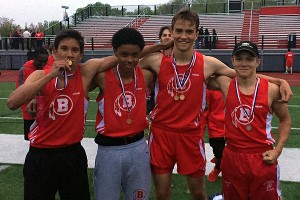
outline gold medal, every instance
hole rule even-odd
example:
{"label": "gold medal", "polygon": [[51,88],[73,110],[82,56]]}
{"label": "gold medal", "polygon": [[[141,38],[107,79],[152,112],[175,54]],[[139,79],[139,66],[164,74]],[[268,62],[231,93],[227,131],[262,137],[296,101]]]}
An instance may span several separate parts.
{"label": "gold medal", "polygon": [[252,129],[250,125],[247,125],[246,128],[246,130],[251,131],[251,129]]}
{"label": "gold medal", "polygon": [[178,101],[179,100],[179,96],[177,95],[175,95],[174,98],[175,101]]}
{"label": "gold medal", "polygon": [[67,61],[69,66],[71,66],[73,62],[72,61],[68,59]]}
{"label": "gold medal", "polygon": [[128,125],[132,124],[132,121],[129,117],[126,121]]}
{"label": "gold medal", "polygon": [[183,94],[180,95],[180,100],[184,100],[185,99],[185,95]]}

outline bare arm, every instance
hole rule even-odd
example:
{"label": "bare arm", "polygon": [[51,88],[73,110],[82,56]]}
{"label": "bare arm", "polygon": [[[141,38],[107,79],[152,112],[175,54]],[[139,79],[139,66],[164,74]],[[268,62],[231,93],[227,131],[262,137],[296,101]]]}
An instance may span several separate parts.
{"label": "bare arm", "polygon": [[53,65],[50,71],[46,76],[44,71],[42,70],[37,70],[32,73],[26,80],[25,83],[12,92],[8,98],[7,105],[9,109],[13,110],[17,109],[25,103],[28,102],[33,99],[36,95],[40,93],[46,84],[52,80],[53,78],[57,77],[62,74],[63,71],[72,69],[70,67],[66,60],[57,60],[59,61],[54,61]]}
{"label": "bare arm", "polygon": [[230,68],[222,62],[219,60],[213,57],[209,56],[204,56],[204,73],[205,79],[206,79],[213,75],[221,75],[226,76],[230,78],[232,78],[236,77],[236,71]]}
{"label": "bare arm", "polygon": [[224,76],[214,76],[209,78],[207,83],[208,89],[215,90],[220,90],[222,92],[223,96],[224,102],[226,101],[228,90],[229,85],[232,79],[228,77]]}
{"label": "bare arm", "polygon": [[48,82],[54,78],[51,74],[45,75],[43,70],[38,70],[34,72],[27,78],[27,79],[24,84],[19,87],[9,95],[7,102],[8,109],[15,110],[17,109],[25,103],[33,99],[43,88]]}
{"label": "bare arm", "polygon": [[159,52],[151,54],[147,56],[146,56],[139,61],[138,66],[142,68],[143,69],[147,69],[154,72],[156,76],[157,75],[158,75],[162,58],[162,54]]}
{"label": "bare arm", "polygon": [[283,102],[287,102],[292,99],[293,93],[290,86],[286,80],[281,79],[268,76],[260,74],[258,74],[259,77],[267,79],[270,82],[276,84],[280,86],[280,90],[281,98],[277,101]]}
{"label": "bare arm", "polygon": [[269,95],[271,95],[271,99],[272,103],[271,107],[276,115],[279,119],[278,130],[277,135],[278,133],[277,143],[276,147],[272,150],[267,151],[263,153],[263,159],[266,164],[274,164],[281,153],[286,142],[287,141],[290,134],[291,124],[291,118],[288,110],[287,103],[279,102],[278,101],[280,98],[279,89],[277,85],[270,83],[269,84]]}
{"label": "bare arm", "polygon": [[145,46],[142,52],[141,53],[140,58],[142,58],[152,53],[154,53],[162,50],[166,50],[172,47],[173,47],[174,42],[172,39],[168,41],[169,42],[155,44],[153,45],[149,45]]}

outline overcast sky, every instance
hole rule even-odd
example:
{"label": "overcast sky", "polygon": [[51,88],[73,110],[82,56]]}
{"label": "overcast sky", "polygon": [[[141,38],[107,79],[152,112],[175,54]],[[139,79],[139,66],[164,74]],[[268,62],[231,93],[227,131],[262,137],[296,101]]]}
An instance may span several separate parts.
{"label": "overcast sky", "polygon": [[100,2],[104,4],[110,4],[111,6],[122,5],[148,5],[161,4],[169,2],[169,0],[100,0],[102,1],[96,0],[1,0],[0,13],[0,17],[5,17],[10,19],[14,19],[14,23],[20,25],[23,29],[25,26],[25,22],[28,25],[32,23],[36,26],[38,22],[60,20],[64,19],[63,18],[64,9],[60,6],[69,6],[69,9],[67,10],[69,17],[75,13],[76,9],[84,7],[89,4],[93,4],[97,2]]}

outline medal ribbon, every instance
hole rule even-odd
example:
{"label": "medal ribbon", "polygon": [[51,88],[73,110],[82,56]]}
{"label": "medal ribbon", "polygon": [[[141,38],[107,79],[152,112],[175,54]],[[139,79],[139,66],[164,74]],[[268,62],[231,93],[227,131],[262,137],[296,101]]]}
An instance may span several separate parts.
{"label": "medal ribbon", "polygon": [[191,74],[191,70],[194,65],[195,65],[196,59],[196,55],[195,50],[193,54],[193,55],[189,64],[189,66],[184,73],[182,79],[180,80],[179,74],[176,67],[176,61],[174,57],[174,54],[173,56],[173,60],[172,65],[174,69],[175,73],[176,81],[175,79],[176,85],[176,90],[178,90],[180,88],[181,91],[185,85],[189,79],[189,78]]}
{"label": "medal ribbon", "polygon": [[56,77],[55,86],[56,89],[58,90],[62,90],[67,87],[68,81],[68,77],[71,77],[75,74],[69,74],[67,75],[66,71],[63,71],[62,73],[64,80],[64,87],[63,88],[59,88],[57,87],[58,81],[58,77]]}
{"label": "medal ribbon", "polygon": [[[125,92],[124,84],[123,84],[119,71],[119,63],[116,68],[117,74],[119,81],[122,91],[123,100],[125,101],[128,112],[128,113],[131,112],[131,108],[128,107],[128,103],[126,99]],[[134,68],[134,83],[135,81],[134,88],[134,95],[137,87],[137,81],[138,83],[135,70]]]}
{"label": "medal ribbon", "polygon": [[[247,117],[248,121],[249,122],[252,116],[253,114],[254,116],[254,110],[256,102],[257,94],[260,82],[260,79],[256,78],[256,82],[254,96],[253,101],[251,107],[250,116],[243,107],[242,108],[244,113]],[[242,104],[240,96],[238,87],[237,78],[235,78],[235,83],[236,93],[238,100],[240,104],[241,106]]]}

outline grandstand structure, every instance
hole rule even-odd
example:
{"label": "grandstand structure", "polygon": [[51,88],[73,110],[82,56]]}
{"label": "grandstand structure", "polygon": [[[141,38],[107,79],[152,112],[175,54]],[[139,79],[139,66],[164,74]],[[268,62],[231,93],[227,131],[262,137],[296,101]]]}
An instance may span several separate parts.
{"label": "grandstand structure", "polygon": [[[260,13],[260,10],[246,10],[242,13],[218,14],[199,14],[200,25],[212,32],[213,27],[217,31],[218,37],[217,49],[231,49],[238,40],[250,40],[257,43],[261,48],[268,49],[288,48],[288,43],[289,35],[296,35],[300,36],[300,14],[295,14],[265,15]],[[154,15],[152,16],[93,16],[85,20],[73,28],[81,32],[85,38],[86,42],[86,49],[94,49],[111,48],[111,38],[114,33],[121,28],[126,27],[133,27],[140,31],[143,35],[147,44],[152,44],[158,42],[158,33],[161,26],[170,25],[173,16],[167,15]],[[295,47],[300,48],[299,44]]]}
{"label": "grandstand structure", "polygon": [[[270,7],[267,13],[261,8],[257,10],[245,10],[241,13],[204,14],[199,14],[200,24],[204,29],[207,28],[211,34],[213,28],[217,30],[218,38],[217,49],[232,49],[236,42],[242,40],[250,40],[257,43],[261,49],[276,49],[280,48],[285,49],[289,46],[289,35],[298,36],[300,39],[300,9],[289,13],[289,8],[278,14],[278,7],[274,7],[273,12],[269,12]],[[81,32],[85,38],[86,44],[86,49],[91,49],[96,50],[106,48],[111,48],[111,38],[114,33],[121,28],[126,27],[133,27],[140,31],[143,35],[147,44],[155,44],[158,40],[158,33],[161,26],[170,25],[171,23],[172,15],[141,15],[137,16],[91,16],[72,28]],[[294,48],[300,48],[300,44],[296,44],[295,40],[295,44]]]}

